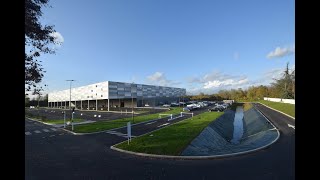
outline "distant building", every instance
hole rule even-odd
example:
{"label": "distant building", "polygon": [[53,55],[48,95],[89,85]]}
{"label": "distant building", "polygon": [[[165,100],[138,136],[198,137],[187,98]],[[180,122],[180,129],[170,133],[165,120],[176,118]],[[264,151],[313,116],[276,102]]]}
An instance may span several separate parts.
{"label": "distant building", "polygon": [[[77,109],[102,110],[109,110],[114,108],[123,107],[130,107],[155,106],[168,103],[181,101],[182,97],[186,95],[186,89],[182,88],[178,88],[170,87],[139,84],[119,82],[109,81],[102,82],[88,85],[71,89],[71,107],[76,107]],[[48,107],[65,108],[69,108],[70,94],[70,89],[54,92],[48,94]]]}

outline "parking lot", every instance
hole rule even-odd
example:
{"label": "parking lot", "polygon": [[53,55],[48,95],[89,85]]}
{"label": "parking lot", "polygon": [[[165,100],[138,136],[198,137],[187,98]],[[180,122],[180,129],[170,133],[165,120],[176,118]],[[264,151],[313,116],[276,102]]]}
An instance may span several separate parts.
{"label": "parking lot", "polygon": [[[102,120],[111,120],[123,118],[130,117],[132,116],[131,109],[120,109],[123,111],[117,112],[95,111],[79,110],[75,110],[73,117],[75,119],[80,119],[97,121]],[[31,114],[37,116],[42,116],[46,118],[44,119],[53,120],[64,119],[64,115],[63,112],[66,112],[66,119],[70,119],[71,117],[71,111],[67,109],[68,110],[62,109],[40,108],[39,109],[35,108],[29,109],[31,108],[26,108],[26,114]],[[134,116],[144,115],[154,113],[160,113],[166,111],[165,109],[147,109],[145,108],[141,110],[142,109],[135,108],[134,111],[135,112]],[[137,113],[141,112],[141,114]]]}

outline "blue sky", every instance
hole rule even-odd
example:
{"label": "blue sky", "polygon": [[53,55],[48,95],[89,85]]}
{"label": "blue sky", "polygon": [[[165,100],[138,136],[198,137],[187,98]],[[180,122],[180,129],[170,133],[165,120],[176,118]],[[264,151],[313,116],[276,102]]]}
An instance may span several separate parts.
{"label": "blue sky", "polygon": [[129,82],[171,86],[186,88],[188,94],[205,93],[214,93],[222,89],[241,88],[245,89],[252,85],[268,85],[285,67],[288,61],[293,68],[295,63],[295,2],[291,0],[266,0],[262,1],[250,0],[235,1],[221,0],[95,0],[90,1],[68,0],[52,0],[48,3],[53,7],[43,9],[43,17],[41,21],[46,24],[55,25],[57,41],[61,41],[63,45],[54,47],[58,50],[55,55],[42,55],[43,66],[46,72],[42,82],[49,85],[45,90],[49,92],[69,88],[69,84],[65,79],[75,79],[74,87],[110,80],[112,81]]}

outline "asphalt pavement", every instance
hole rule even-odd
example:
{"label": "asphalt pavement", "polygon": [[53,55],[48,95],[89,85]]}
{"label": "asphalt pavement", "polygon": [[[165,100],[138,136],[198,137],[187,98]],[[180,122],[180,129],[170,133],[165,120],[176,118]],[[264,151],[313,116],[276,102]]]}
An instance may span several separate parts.
{"label": "asphalt pavement", "polygon": [[[154,180],[167,179],[223,179],[268,180],[275,179],[284,180],[295,179],[295,138],[294,129],[282,121],[290,122],[294,124],[294,120],[287,119],[284,115],[275,111],[267,109],[265,107],[257,105],[256,108],[260,110],[279,128],[281,135],[279,140],[268,148],[254,153],[233,157],[216,159],[196,160],[185,160],[163,159],[143,157],[121,153],[110,149],[110,146],[125,140],[124,138],[113,134],[103,133],[84,135],[75,135],[61,130],[45,132],[43,129],[49,129],[53,127],[27,120],[26,120],[25,132],[31,132],[31,135],[25,135],[25,179],[30,180],[47,179],[110,179],[114,180],[119,179],[150,179]],[[139,135],[139,132],[144,133],[144,129],[138,132],[140,126],[133,127],[133,135]],[[41,133],[34,133],[35,129],[41,131]],[[150,130],[158,128],[155,124]]]}

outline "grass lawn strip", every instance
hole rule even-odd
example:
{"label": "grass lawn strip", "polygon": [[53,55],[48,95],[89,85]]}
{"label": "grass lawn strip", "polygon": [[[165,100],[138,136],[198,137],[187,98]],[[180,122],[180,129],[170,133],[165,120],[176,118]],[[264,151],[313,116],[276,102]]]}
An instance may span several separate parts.
{"label": "grass lawn strip", "polygon": [[[117,128],[126,126],[129,121],[133,124],[151,120],[156,119],[157,119],[159,115],[158,114],[160,113],[156,113],[154,114],[145,115],[139,116],[135,116],[134,119],[134,123],[132,121],[132,117],[129,117],[115,120],[109,121],[99,121],[92,123],[88,124],[84,124],[78,125],[74,127],[74,132],[79,133],[88,133],[102,131]],[[162,112],[162,114],[179,114],[182,110],[182,108],[172,108],[172,109],[168,111]]]}
{"label": "grass lawn strip", "polygon": [[295,117],[295,105],[293,104],[283,103],[279,102],[275,102],[263,100],[261,100],[257,101],[268,106],[275,109],[280,111],[293,117]]}
{"label": "grass lawn strip", "polygon": [[191,142],[195,138],[202,132],[204,128],[208,126],[213,120],[215,120],[223,114],[223,112],[206,112],[193,117],[177,123],[162,129],[155,131],[133,139],[128,146],[127,141],[116,145],[115,147],[125,150],[136,152],[151,154],[166,155],[179,155]]}

